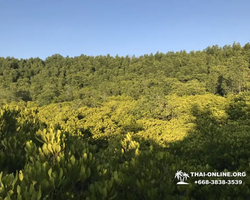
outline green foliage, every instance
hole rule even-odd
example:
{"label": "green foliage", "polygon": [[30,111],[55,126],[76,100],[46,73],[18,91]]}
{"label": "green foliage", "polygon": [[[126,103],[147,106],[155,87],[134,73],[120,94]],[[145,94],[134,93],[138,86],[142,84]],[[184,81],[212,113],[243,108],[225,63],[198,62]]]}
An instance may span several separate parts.
{"label": "green foliage", "polygon": [[124,95],[138,99],[142,96],[163,93],[164,95],[171,94],[176,94],[180,96],[191,95],[200,95],[208,93],[223,95],[236,94],[250,90],[249,82],[250,78],[249,63],[249,59],[250,51],[247,44],[243,47],[236,43],[221,48],[217,46],[209,47],[202,51],[193,52],[188,53],[184,51],[177,52],[159,53],[130,58],[129,56],[124,57],[98,56],[95,57],[82,55],[74,58],[64,57],[56,54],[49,57],[44,61],[38,58],[31,58],[26,60],[7,57],[8,58],[0,58],[0,93],[1,91],[0,104],[9,103],[12,101],[36,101],[41,105],[47,105],[51,103],[80,100],[87,106],[93,107],[97,106],[99,102],[105,101],[108,97]]}
{"label": "green foliage", "polygon": [[[139,57],[111,57],[110,55],[93,57],[82,55],[74,58],[64,57],[57,54],[49,57],[44,61],[38,58],[26,59],[0,58],[0,200],[16,199],[21,200],[45,199],[128,200],[183,199],[187,200],[202,199],[249,199],[250,192],[249,163],[250,118],[249,67],[250,43],[243,47],[235,44],[221,48],[217,46],[209,47],[203,51],[186,53],[187,51],[150,54]],[[248,176],[239,178],[244,182],[241,186],[229,185],[200,185],[193,183],[198,177],[190,177],[189,184],[185,186],[177,185],[174,176],[178,169],[187,172],[246,172]],[[215,179],[213,176],[205,179]],[[229,179],[239,179],[237,176]]]}
{"label": "green foliage", "polygon": [[[189,179],[190,185],[186,187],[178,186],[174,177],[177,170],[206,172],[211,171],[243,171],[249,174],[249,134],[250,130],[248,117],[249,103],[249,93],[242,93],[235,96],[221,97],[210,94],[191,96],[182,96],[172,95],[159,98],[156,104],[152,101],[143,99],[136,101],[132,98],[123,96],[109,98],[98,107],[92,108],[72,102],[53,104],[38,108],[29,103],[20,103],[18,107],[11,103],[1,108],[1,126],[0,135],[1,139],[0,152],[0,199],[97,199],[108,199],[113,200],[138,199],[222,199],[227,197],[244,199],[250,193],[249,188],[250,180],[247,176],[243,180],[244,184],[234,190],[233,186],[219,185],[215,188],[211,185],[201,186],[194,184],[194,176]],[[147,113],[151,106],[156,107]],[[152,105],[146,105],[147,101]],[[164,110],[160,106],[164,104]]]}

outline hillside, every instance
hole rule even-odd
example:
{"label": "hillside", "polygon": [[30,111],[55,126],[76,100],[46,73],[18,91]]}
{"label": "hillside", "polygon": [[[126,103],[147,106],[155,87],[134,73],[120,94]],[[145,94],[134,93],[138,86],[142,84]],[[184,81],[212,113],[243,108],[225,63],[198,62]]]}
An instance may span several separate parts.
{"label": "hillside", "polygon": [[[250,43],[243,45],[235,44],[222,47],[213,46],[201,51],[187,53],[187,51],[150,54],[139,57],[100,56],[94,57],[83,55],[72,58],[55,54],[45,60],[37,58],[24,59],[0,58],[0,200],[11,199],[25,200],[40,199],[132,200],[199,199],[249,199],[250,191],[249,165],[250,161]],[[186,179],[189,185],[177,185],[176,173],[181,170],[186,173],[195,172],[245,172],[247,177],[190,177]],[[227,184],[218,182],[214,185],[203,182],[201,180],[234,180]],[[199,180],[200,185],[194,183]]]}
{"label": "hillside", "polygon": [[249,90],[249,78],[250,44],[248,43],[241,47],[241,45],[235,43],[232,45],[226,45],[222,47],[215,46],[207,48],[203,51],[192,52],[188,53],[184,51],[174,53],[174,52],[150,54],[139,57],[124,57],[98,56],[94,57],[82,55],[75,58],[65,57],[55,54],[45,60],[37,58],[24,59],[6,58],[0,58],[0,80],[1,102],[7,100],[7,102],[21,100],[26,101],[36,101],[41,105],[47,105],[51,103],[70,101],[81,99],[87,106],[95,106],[100,102],[105,101],[107,97],[121,95],[133,97],[136,100],[143,96],[150,96],[153,94],[157,96],[163,96],[171,94],[177,94],[178,96],[211,93],[223,96],[229,94],[235,94]]}

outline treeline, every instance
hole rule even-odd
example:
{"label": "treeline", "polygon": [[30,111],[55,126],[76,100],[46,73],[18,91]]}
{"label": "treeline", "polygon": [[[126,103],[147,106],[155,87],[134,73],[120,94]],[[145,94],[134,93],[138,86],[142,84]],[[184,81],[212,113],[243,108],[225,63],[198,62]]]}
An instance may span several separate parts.
{"label": "treeline", "polygon": [[40,105],[46,105],[53,103],[77,100],[79,99],[89,106],[97,106],[99,102],[104,102],[108,97],[113,96],[122,95],[129,96],[137,100],[143,97],[155,95],[155,97],[160,97],[171,94],[176,94],[180,96],[187,95],[199,95],[210,93],[225,96],[229,94],[236,94],[250,89],[250,73],[249,69],[250,61],[250,43],[245,44],[243,47],[239,44],[234,43],[231,45],[226,45],[223,47],[216,46],[209,47],[202,51],[193,51],[189,53],[185,51],[177,52],[159,53],[135,57],[127,57],[95,56],[97,57],[83,55],[71,58],[56,54],[44,60],[37,58],[24,59],[6,58],[0,57],[0,100],[2,104],[7,102],[24,100],[36,102]]}

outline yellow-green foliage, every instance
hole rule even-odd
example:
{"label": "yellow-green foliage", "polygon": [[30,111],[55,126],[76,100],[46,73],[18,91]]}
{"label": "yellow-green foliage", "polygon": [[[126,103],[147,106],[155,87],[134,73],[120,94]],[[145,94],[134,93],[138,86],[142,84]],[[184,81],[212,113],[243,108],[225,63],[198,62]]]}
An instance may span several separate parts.
{"label": "yellow-green foliage", "polygon": [[[171,120],[148,118],[136,119],[139,117],[133,115],[133,110],[136,108],[137,102],[131,98],[119,97],[111,97],[99,107],[95,108],[83,107],[74,110],[72,103],[68,103],[52,104],[48,106],[45,106],[39,109],[39,119],[49,124],[59,125],[66,130],[73,133],[78,131],[81,129],[90,130],[94,138],[105,137],[103,136],[109,137],[122,134],[131,131],[137,132],[137,134],[144,138],[149,138],[160,143],[167,141],[174,141],[182,139],[193,127],[195,118],[192,112],[193,106],[196,105],[200,107],[200,109],[210,109],[214,117],[218,120],[225,120],[226,116],[225,112],[226,98],[209,94],[204,95],[188,96],[180,97],[176,95],[167,96],[165,99],[166,103],[165,110],[169,115]],[[145,112],[142,109],[141,112]]]}
{"label": "yellow-green foliage", "polygon": [[167,105],[165,109],[169,109],[169,111],[171,118],[170,122],[166,120],[152,119],[154,118],[148,119],[142,119],[138,120],[138,123],[142,124],[145,131],[138,132],[139,135],[144,138],[149,138],[158,142],[163,141],[173,141],[183,139],[183,137],[187,135],[189,131],[193,129],[194,125],[195,117],[192,112],[193,106],[196,105],[202,110],[209,109],[212,111],[212,115],[219,121],[225,120],[227,116],[224,109],[226,105],[227,100],[225,98],[208,94],[204,95],[188,96],[181,97],[174,95],[166,97]]}
{"label": "yellow-green foliage", "polygon": [[223,112],[225,108],[227,101],[227,99],[223,97],[217,96],[211,94],[207,94],[205,95],[201,95],[189,96],[179,97],[176,95],[168,96],[167,98],[169,106],[170,107],[172,108],[174,117],[179,119],[180,118],[184,120],[192,120],[192,107],[195,105],[199,106],[202,110],[206,109],[210,109],[214,115],[218,117],[218,118],[223,117],[225,117],[225,113]]}
{"label": "yellow-green foliage", "polygon": [[226,185],[219,185],[215,187],[208,185],[201,187],[194,183],[195,179],[191,177],[189,186],[184,188],[177,186],[174,176],[177,170],[182,170],[187,172],[196,171],[206,172],[211,171],[244,171],[250,174],[249,163],[250,146],[248,142],[250,138],[249,113],[249,94],[245,93],[235,96],[223,97],[215,96],[210,94],[180,97],[176,95],[167,96],[157,102],[163,111],[155,119],[145,110],[140,110],[146,114],[138,112],[141,102],[125,97],[111,97],[97,107],[76,107],[74,102],[54,104],[38,108],[24,103],[6,105],[0,109],[0,199],[20,199],[24,200],[41,199],[81,199],[96,200],[103,199],[107,200],[176,199],[222,199],[226,197],[233,199],[250,195],[249,187],[250,181],[248,177],[244,178],[244,184],[238,188]]}
{"label": "yellow-green foliage", "polygon": [[58,104],[53,104],[41,108],[38,115],[40,120],[47,123],[56,125],[57,123],[63,128],[68,131],[73,132],[78,130],[82,128],[86,130],[89,129],[93,135],[93,137],[109,136],[124,133],[123,129],[128,129],[136,124],[134,117],[130,113],[135,105],[135,101],[128,99],[124,99],[112,97],[107,102],[103,103],[101,107],[95,108],[82,107],[76,110],[72,109],[73,105],[68,103]]}
{"label": "yellow-green foliage", "polygon": [[42,106],[44,107],[39,108],[39,111],[38,116],[41,121],[48,123],[54,124],[64,120],[66,116],[71,116],[74,110],[72,108],[71,103],[59,103],[57,104],[51,104],[47,106]]}

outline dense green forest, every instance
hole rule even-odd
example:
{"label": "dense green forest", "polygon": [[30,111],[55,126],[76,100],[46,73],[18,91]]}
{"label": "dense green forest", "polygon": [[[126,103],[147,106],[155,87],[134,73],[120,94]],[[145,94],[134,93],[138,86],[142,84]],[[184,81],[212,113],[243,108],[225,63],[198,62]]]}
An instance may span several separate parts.
{"label": "dense green forest", "polygon": [[51,103],[80,100],[86,105],[93,107],[97,106],[99,102],[104,102],[108,97],[122,95],[129,96],[137,100],[146,97],[158,98],[171,94],[177,94],[178,96],[189,95],[200,95],[208,93],[223,96],[230,94],[236,94],[244,91],[248,91],[250,87],[249,80],[250,44],[248,43],[243,47],[239,44],[234,43],[233,45],[227,45],[222,48],[215,46],[206,48],[204,51],[199,51],[187,53],[186,51],[177,52],[159,53],[141,56],[140,58],[127,56],[125,57],[98,56],[94,57],[82,55],[74,58],[66,57],[56,54],[44,60],[37,58],[24,59],[6,58],[0,58],[0,80],[1,102],[20,101],[35,101],[42,105],[47,105]]}
{"label": "dense green forest", "polygon": [[[87,56],[83,55],[72,58],[56,54],[44,60],[37,58],[24,59],[0,58],[0,200],[16,199],[21,200],[45,199],[127,200],[156,200],[181,199],[186,200],[249,199],[250,193],[250,156],[250,43],[243,45],[234,43],[223,47],[216,46],[208,47],[202,51],[157,53],[138,57]],[[243,180],[242,185],[199,185],[194,183],[197,177],[188,178],[189,185],[178,185],[174,174],[179,170],[186,172],[246,172],[247,176],[230,178]],[[206,177],[207,181],[216,177]]]}

